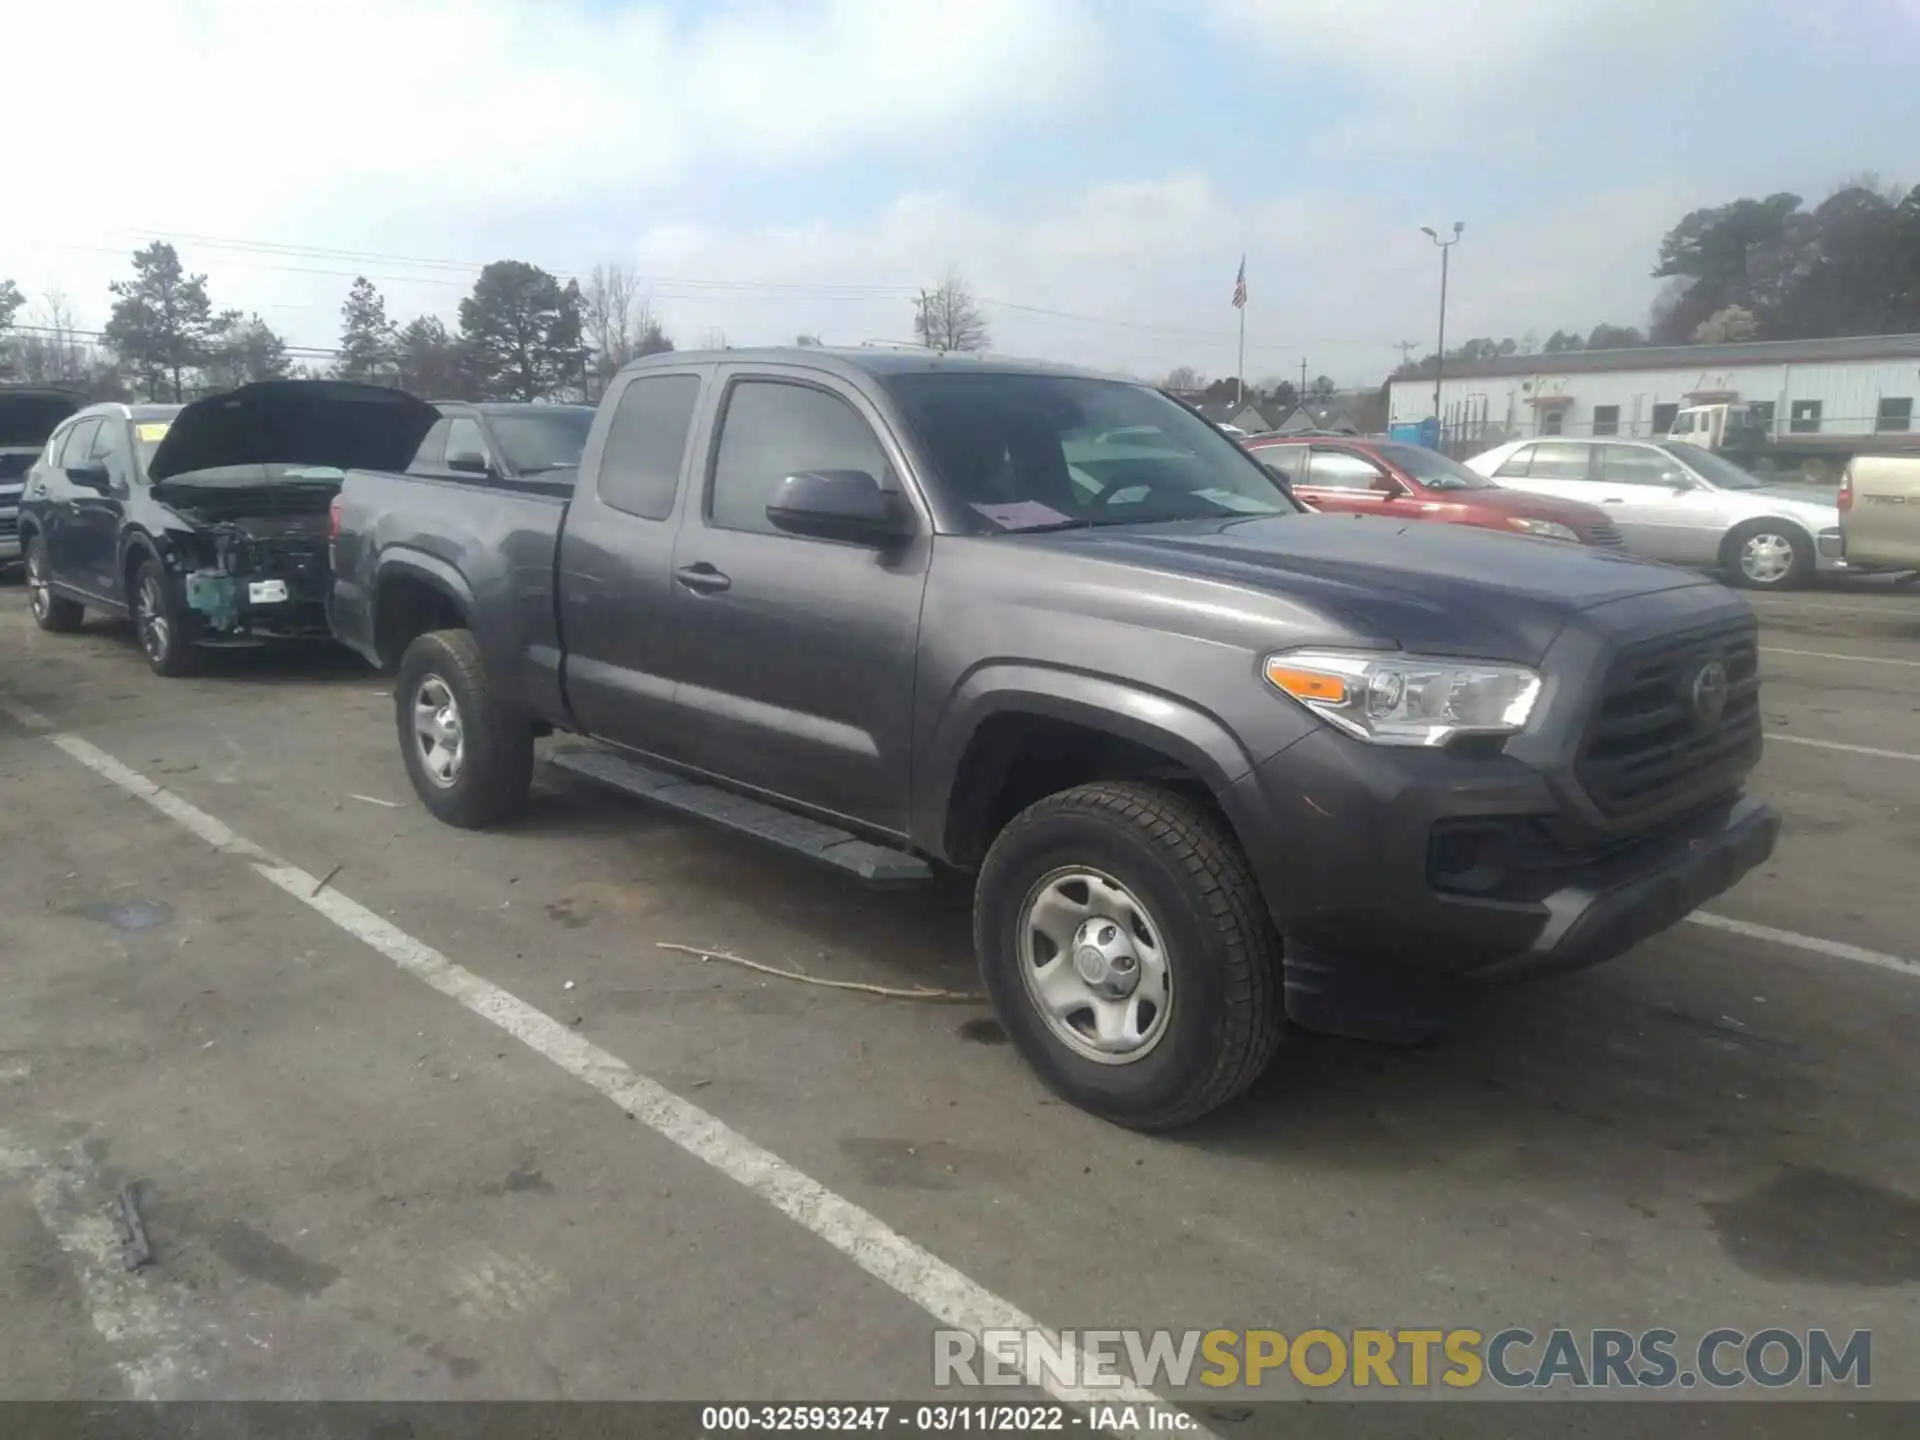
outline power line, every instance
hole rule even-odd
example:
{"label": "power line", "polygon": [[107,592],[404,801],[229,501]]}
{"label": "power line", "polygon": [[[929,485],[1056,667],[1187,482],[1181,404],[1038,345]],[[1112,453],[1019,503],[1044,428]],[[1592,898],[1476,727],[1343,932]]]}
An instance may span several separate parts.
{"label": "power line", "polygon": [[[120,233],[147,239],[175,240],[212,249],[276,257],[369,262],[450,272],[448,276],[376,274],[286,265],[262,265],[251,267],[283,273],[309,274],[335,278],[366,278],[394,284],[427,284],[464,288],[466,280],[452,278],[452,272],[476,276],[485,266],[476,262],[178,232],[127,230]],[[695,292],[691,294],[670,294],[669,298],[707,298],[701,292],[733,298],[807,296],[822,299],[916,300],[920,287],[907,285],[745,280],[660,275],[642,277],[650,289]],[[1017,314],[1220,344],[1227,331],[1198,327],[1159,324],[1074,312],[983,295],[978,304]],[[1293,336],[1284,341],[1255,342],[1248,348],[1264,352],[1298,349],[1302,344],[1379,344],[1363,336]],[[60,248],[114,254],[121,251],[105,247],[70,245]],[[582,280],[578,273],[562,269],[550,273],[563,280]]]}

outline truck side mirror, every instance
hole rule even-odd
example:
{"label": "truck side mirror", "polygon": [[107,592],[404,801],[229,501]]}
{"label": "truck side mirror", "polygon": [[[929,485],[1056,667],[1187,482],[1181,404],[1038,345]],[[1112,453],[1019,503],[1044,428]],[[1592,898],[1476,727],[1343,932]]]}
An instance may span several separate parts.
{"label": "truck side mirror", "polygon": [[486,476],[492,473],[486,458],[478,452],[457,452],[447,454],[444,464],[448,470],[459,473]]}
{"label": "truck side mirror", "polygon": [[801,472],[784,477],[766,508],[767,519],[779,530],[792,535],[880,546],[909,537],[914,532],[914,515],[900,492],[885,489],[868,472],[851,470]]}

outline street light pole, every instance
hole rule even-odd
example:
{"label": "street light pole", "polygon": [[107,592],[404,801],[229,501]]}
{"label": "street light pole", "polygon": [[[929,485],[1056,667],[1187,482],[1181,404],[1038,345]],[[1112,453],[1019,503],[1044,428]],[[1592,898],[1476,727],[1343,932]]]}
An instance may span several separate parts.
{"label": "street light pole", "polygon": [[[1430,227],[1421,227],[1423,232],[1441,250],[1442,264],[1439,317],[1434,394],[1434,406],[1436,426],[1442,429],[1442,378],[1444,370],[1446,305],[1450,249],[1458,243],[1464,228],[1463,222],[1457,221],[1453,224],[1452,237],[1444,240]],[[1440,437],[1444,445],[1444,433]]]}

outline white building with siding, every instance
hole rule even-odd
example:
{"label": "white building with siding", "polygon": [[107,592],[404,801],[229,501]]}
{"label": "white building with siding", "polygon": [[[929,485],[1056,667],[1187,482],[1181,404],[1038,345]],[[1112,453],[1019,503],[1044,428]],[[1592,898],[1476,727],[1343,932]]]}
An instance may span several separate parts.
{"label": "white building with siding", "polygon": [[[1666,433],[1677,410],[1688,405],[1735,403],[1748,407],[1750,419],[1789,444],[1818,445],[1817,438],[1904,434],[1920,429],[1920,334],[1518,355],[1448,366],[1441,381],[1440,410],[1449,446],[1558,434],[1644,436]],[[1390,382],[1390,424],[1414,424],[1434,415],[1434,381],[1430,374]]]}

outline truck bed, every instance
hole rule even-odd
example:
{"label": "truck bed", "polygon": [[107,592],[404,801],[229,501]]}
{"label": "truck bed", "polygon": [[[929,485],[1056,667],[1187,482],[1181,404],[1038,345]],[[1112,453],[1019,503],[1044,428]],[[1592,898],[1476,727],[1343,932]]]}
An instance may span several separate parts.
{"label": "truck bed", "polygon": [[392,637],[437,600],[485,615],[489,666],[497,676],[523,678],[527,702],[546,719],[565,713],[559,690],[560,643],[554,599],[555,567],[559,538],[575,484],[573,470],[520,479],[423,475],[352,469],[345,473],[332,515],[332,588],[328,617],[336,638],[384,671],[400,658]]}

